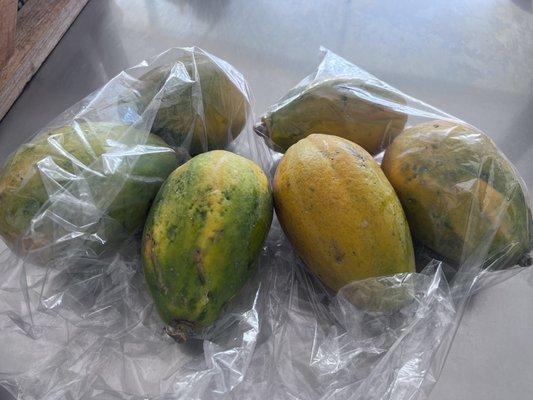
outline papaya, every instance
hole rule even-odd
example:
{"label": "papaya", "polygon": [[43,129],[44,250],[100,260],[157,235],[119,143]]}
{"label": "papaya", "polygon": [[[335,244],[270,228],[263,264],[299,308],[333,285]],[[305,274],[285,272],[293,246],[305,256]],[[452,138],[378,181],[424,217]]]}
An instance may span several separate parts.
{"label": "papaya", "polygon": [[[150,204],[164,180],[178,165],[177,155],[159,137],[121,125],[106,123],[80,123],[76,125],[59,127],[43,132],[28,143],[21,146],[7,162],[0,172],[0,233],[10,247],[25,252],[54,243],[61,232],[46,229],[26,235],[33,219],[40,215],[42,206],[56,193],[65,188],[76,197],[78,212],[96,207],[105,212],[100,223],[105,234],[97,240],[113,239],[121,231],[132,234],[143,226]],[[75,226],[82,216],[75,215],[64,223],[72,225],[76,235],[89,229],[96,231],[97,227]],[[127,139],[139,134],[147,142],[143,145],[127,144]],[[56,217],[64,219],[70,205],[66,204]],[[83,186],[83,193],[76,194],[74,187],[69,185]],[[112,189],[118,191],[114,196],[108,195]]]}
{"label": "papaya", "polygon": [[398,94],[386,88],[371,84],[359,79],[349,78],[335,78],[322,80],[301,88],[296,88],[291,91],[274,106],[262,119],[262,125],[258,129],[269,138],[284,151],[295,143],[313,133],[329,134],[345,138],[359,145],[372,154],[376,154],[383,148],[398,134],[402,131],[407,119],[407,115],[394,109],[394,104],[405,104],[405,99]]}
{"label": "papaya", "polygon": [[370,154],[357,144],[334,135],[312,134],[290,147],[281,160],[276,170],[273,182],[275,209],[282,228],[298,254],[307,266],[328,288],[337,291],[349,283],[375,277],[414,272],[414,252],[408,225],[400,203],[392,187],[379,167]]}
{"label": "papaya", "polygon": [[410,127],[400,134],[386,150],[382,165],[383,170],[396,191],[403,206],[414,237],[438,257],[456,266],[466,261],[475,263],[492,264],[494,268],[516,263],[531,246],[531,215],[527,193],[519,175],[512,165],[499,150],[489,137],[480,131],[463,123],[435,120]]}
{"label": "papaya", "polygon": [[209,150],[222,149],[228,146],[240,133],[245,125],[249,104],[245,89],[245,79],[229,64],[199,51],[183,54],[179,61],[184,65],[181,71],[173,65],[165,65],[154,69],[140,78],[142,85],[140,103],[143,108],[161,91],[160,104],[152,126],[151,131],[162,138],[171,146],[185,148],[193,156]]}
{"label": "papaya", "polygon": [[156,308],[166,326],[167,333],[180,341],[185,341],[194,331],[198,331],[212,324],[221,313],[225,304],[236,294],[255,271],[255,260],[262,246],[270,227],[273,210],[271,192],[267,177],[259,167],[250,160],[223,150],[215,150],[196,156],[175,170],[162,186],[150,210],[143,234],[142,247],[142,261],[145,278]]}

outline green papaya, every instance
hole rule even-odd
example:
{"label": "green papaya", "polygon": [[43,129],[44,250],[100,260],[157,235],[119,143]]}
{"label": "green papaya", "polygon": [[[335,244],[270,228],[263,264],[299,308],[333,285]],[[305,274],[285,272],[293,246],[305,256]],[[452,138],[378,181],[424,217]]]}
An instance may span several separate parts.
{"label": "green papaya", "polygon": [[512,165],[484,133],[466,124],[444,121],[433,121],[413,126],[400,134],[386,150],[382,165],[383,170],[400,198],[413,234],[420,242],[439,256],[453,264],[458,265],[466,261],[491,265],[496,268],[516,263],[531,247],[531,214],[528,196],[520,177]]}
{"label": "green papaya", "polygon": [[407,119],[407,115],[394,109],[394,104],[405,104],[405,99],[398,94],[386,88],[370,84],[359,79],[349,78],[324,79],[301,88],[296,88],[291,91],[274,106],[262,119],[262,126],[257,127],[284,151],[297,142],[311,134],[318,133],[338,136],[356,143],[372,154],[376,154],[389,143],[403,129]]}
{"label": "green papaya", "polygon": [[141,103],[144,107],[163,88],[160,105],[154,120],[151,131],[161,137],[170,145],[187,149],[191,156],[210,150],[225,148],[239,135],[245,125],[249,104],[245,90],[245,82],[241,75],[227,63],[199,51],[184,54],[180,59],[185,69],[181,71],[174,69],[172,65],[167,65],[154,69],[140,78],[143,84]]}
{"label": "green papaya", "polygon": [[167,332],[181,341],[185,340],[192,330],[197,330],[210,325],[217,319],[223,307],[241,288],[255,270],[255,260],[269,230],[272,218],[272,200],[268,179],[261,169],[250,160],[223,150],[216,150],[196,156],[175,170],[162,186],[152,206],[144,229],[142,247],[142,261],[145,277],[156,307],[167,328]]}
{"label": "green papaya", "polygon": [[[65,218],[71,205],[66,204],[58,212],[57,218],[62,218],[76,230],[87,233],[87,229],[97,232],[97,227],[80,226],[83,216],[75,213],[96,208],[105,212],[100,223],[99,240],[111,240],[122,231],[131,234],[143,226],[150,204],[164,180],[179,165],[176,153],[161,139],[154,135],[139,131],[127,126],[107,123],[81,123],[76,125],[59,127],[42,133],[16,151],[0,172],[0,233],[10,247],[24,252],[52,244],[68,232],[59,232],[53,224],[29,235],[25,235],[30,227],[31,223],[51,196],[66,186],[77,204],[71,204],[75,208],[71,219]],[[127,144],[136,135],[147,142],[143,145]],[[84,193],[74,193],[82,188]],[[57,208],[50,208],[53,213]]]}

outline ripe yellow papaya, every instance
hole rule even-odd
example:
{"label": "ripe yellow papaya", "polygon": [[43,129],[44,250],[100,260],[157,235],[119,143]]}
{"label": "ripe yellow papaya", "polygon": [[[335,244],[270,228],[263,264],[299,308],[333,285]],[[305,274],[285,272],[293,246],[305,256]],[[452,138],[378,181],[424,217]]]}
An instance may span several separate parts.
{"label": "ripe yellow papaya", "polygon": [[408,225],[400,203],[392,187],[371,155],[358,145],[345,139],[331,135],[313,134],[290,147],[278,165],[273,182],[273,189],[276,213],[284,231],[299,255],[311,271],[328,287],[336,291],[353,281],[405,272],[415,272],[414,253]]}
{"label": "ripe yellow papaya", "polygon": [[241,288],[255,270],[255,260],[268,233],[272,218],[272,198],[268,179],[261,169],[250,160],[227,151],[217,150],[198,155],[174,171],[161,188],[150,211],[143,234],[142,260],[145,277],[155,305],[170,334],[180,341],[186,340],[191,331],[198,330],[210,325],[217,319],[223,307]]}
{"label": "ripe yellow papaya", "polygon": [[481,261],[485,264],[495,263],[493,267],[502,267],[518,261],[531,246],[531,216],[528,197],[520,177],[512,165],[484,133],[466,124],[446,121],[433,121],[420,124],[404,130],[386,150],[382,165],[383,170],[400,198],[414,237],[441,258],[455,265],[468,261],[475,263]]}
{"label": "ripe yellow papaya", "polygon": [[216,60],[200,51],[184,54],[180,60],[185,68],[182,75],[177,72],[170,76],[172,66],[167,65],[154,69],[140,78],[143,83],[142,95],[139,104],[145,107],[164,86],[160,105],[155,117],[151,131],[161,137],[170,145],[183,147],[193,156],[206,151],[225,148],[239,135],[245,125],[249,104],[244,88],[238,85],[244,85],[244,79],[233,67],[221,60]]}
{"label": "ripe yellow papaya", "polygon": [[388,89],[367,83],[359,79],[347,78],[336,78],[318,81],[300,89],[292,90],[273,107],[262,119],[262,126],[258,128],[284,151],[295,143],[313,133],[319,133],[339,136],[349,140],[359,145],[372,154],[376,154],[389,143],[403,129],[407,119],[407,115],[394,109],[394,104],[405,104],[405,99],[398,94]]}

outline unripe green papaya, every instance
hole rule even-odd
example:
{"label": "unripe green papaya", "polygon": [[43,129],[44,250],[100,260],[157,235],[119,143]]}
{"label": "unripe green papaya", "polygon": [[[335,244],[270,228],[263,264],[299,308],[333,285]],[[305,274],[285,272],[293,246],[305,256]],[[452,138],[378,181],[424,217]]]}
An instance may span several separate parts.
{"label": "unripe green papaya", "polygon": [[187,71],[174,71],[171,75],[172,66],[162,66],[151,71],[140,78],[144,83],[142,91],[141,103],[144,107],[163,88],[160,105],[154,120],[151,131],[161,137],[170,145],[187,149],[191,157],[209,150],[222,149],[228,146],[241,132],[246,121],[249,104],[245,90],[245,80],[231,65],[199,51],[183,54],[180,60]]}
{"label": "unripe green papaya", "polygon": [[457,265],[464,262],[490,264],[495,268],[515,263],[531,248],[531,238],[533,233],[528,196],[520,177],[512,165],[484,133],[466,124],[444,121],[433,121],[413,126],[400,134],[386,150],[382,165],[383,170],[396,191],[403,205],[411,230],[417,239],[441,258]]}
{"label": "unripe green papaya", "polygon": [[180,340],[185,340],[191,330],[197,330],[212,324],[220,314],[224,305],[238,292],[255,270],[254,262],[269,230],[272,218],[272,200],[268,179],[261,169],[250,160],[223,150],[218,150],[202,154],[191,159],[173,172],[161,188],[151,208],[143,234],[142,251],[142,260],[145,277],[156,307],[167,328],[167,332]]}
{"label": "unripe green papaya", "polygon": [[403,129],[407,119],[407,115],[394,109],[394,104],[405,104],[405,99],[398,94],[386,88],[367,83],[360,79],[348,78],[323,79],[301,89],[297,88],[291,91],[274,106],[262,119],[262,125],[259,130],[268,135],[273,142],[285,151],[292,145],[311,134],[318,133],[338,136],[356,143],[372,154],[377,153],[389,143]]}
{"label": "unripe green papaya", "polygon": [[[86,208],[97,208],[105,213],[106,222],[100,221],[100,233],[105,232],[100,239],[111,240],[123,231],[130,234],[143,226],[150,204],[164,180],[178,164],[177,155],[158,137],[126,126],[106,123],[81,123],[74,126],[64,126],[44,132],[28,143],[21,146],[8,161],[0,172],[0,233],[9,246],[25,253],[30,250],[49,245],[60,239],[62,232],[54,231],[56,225],[50,223],[50,229],[44,229],[25,236],[34,217],[38,215],[42,207],[54,193],[73,184],[83,188],[84,194],[71,193],[79,204],[86,202]],[[148,136],[144,145],[125,144],[132,135]],[[72,220],[64,223],[74,223],[82,218],[74,215]],[[95,228],[79,226],[80,232]],[[67,212],[68,203],[61,211]],[[118,191],[113,195],[109,195],[112,190]],[[101,243],[102,250],[107,243]]]}

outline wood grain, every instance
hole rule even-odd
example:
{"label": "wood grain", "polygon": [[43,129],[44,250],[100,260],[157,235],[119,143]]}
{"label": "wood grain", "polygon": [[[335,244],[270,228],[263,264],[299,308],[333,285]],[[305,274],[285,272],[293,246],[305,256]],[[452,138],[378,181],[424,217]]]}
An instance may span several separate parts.
{"label": "wood grain", "polygon": [[15,33],[17,17],[17,12],[18,0],[0,0],[0,68],[2,68],[7,62],[13,53],[15,45]]}
{"label": "wood grain", "polygon": [[15,38],[15,46],[12,56],[0,71],[0,120],[4,117],[23,89],[56,45],[88,1],[89,0],[28,0],[22,8],[18,16]]}

